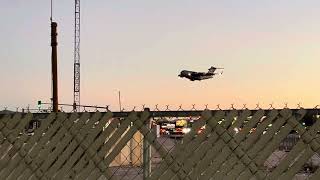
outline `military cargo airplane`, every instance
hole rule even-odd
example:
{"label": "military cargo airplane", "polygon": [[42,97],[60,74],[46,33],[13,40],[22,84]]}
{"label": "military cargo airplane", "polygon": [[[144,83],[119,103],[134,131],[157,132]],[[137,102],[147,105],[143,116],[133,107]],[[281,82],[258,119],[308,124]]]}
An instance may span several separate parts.
{"label": "military cargo airplane", "polygon": [[211,66],[208,70],[208,72],[197,72],[185,70],[182,70],[178,76],[182,78],[186,78],[192,81],[199,80],[199,81],[207,79],[213,78],[214,75],[221,75],[222,73],[222,71],[218,73],[216,73],[214,72],[218,69],[225,69],[223,68],[218,68]]}

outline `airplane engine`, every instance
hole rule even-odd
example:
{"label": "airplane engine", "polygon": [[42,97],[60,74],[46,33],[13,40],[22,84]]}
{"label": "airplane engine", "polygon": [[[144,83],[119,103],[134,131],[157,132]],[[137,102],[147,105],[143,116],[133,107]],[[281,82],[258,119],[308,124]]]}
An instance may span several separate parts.
{"label": "airplane engine", "polygon": [[182,77],[191,77],[192,73],[188,71],[181,71],[179,75],[177,76]]}

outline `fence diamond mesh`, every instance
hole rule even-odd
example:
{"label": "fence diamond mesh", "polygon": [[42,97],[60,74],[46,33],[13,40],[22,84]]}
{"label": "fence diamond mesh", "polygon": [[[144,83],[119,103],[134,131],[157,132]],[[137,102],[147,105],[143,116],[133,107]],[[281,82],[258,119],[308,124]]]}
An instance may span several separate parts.
{"label": "fence diamond mesh", "polygon": [[292,110],[288,109],[252,110],[245,109],[239,110],[206,110],[197,115],[193,109],[189,114],[182,110],[176,111],[165,110],[166,115],[157,118],[154,111],[129,112],[118,115],[112,112],[54,113],[16,113],[0,115],[0,179],[145,179],[184,179],[188,180],[201,179],[320,179],[320,160],[319,155],[320,143],[319,139],[320,125],[319,116],[314,113],[310,116],[311,110],[299,109]]}

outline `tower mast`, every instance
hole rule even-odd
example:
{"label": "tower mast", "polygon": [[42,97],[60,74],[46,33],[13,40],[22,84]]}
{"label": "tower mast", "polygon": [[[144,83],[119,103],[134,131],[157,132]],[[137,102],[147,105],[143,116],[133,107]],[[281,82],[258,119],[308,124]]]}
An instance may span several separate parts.
{"label": "tower mast", "polygon": [[74,36],[74,98],[73,109],[74,111],[79,112],[80,108],[80,66],[80,0],[75,0],[75,17]]}

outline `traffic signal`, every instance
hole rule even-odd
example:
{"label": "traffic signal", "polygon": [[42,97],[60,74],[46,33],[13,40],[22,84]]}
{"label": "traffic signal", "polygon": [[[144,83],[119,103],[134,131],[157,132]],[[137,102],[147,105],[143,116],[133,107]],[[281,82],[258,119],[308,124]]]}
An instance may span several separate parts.
{"label": "traffic signal", "polygon": [[38,106],[37,104],[38,108],[41,108],[41,103],[42,105],[41,101],[38,101]]}

